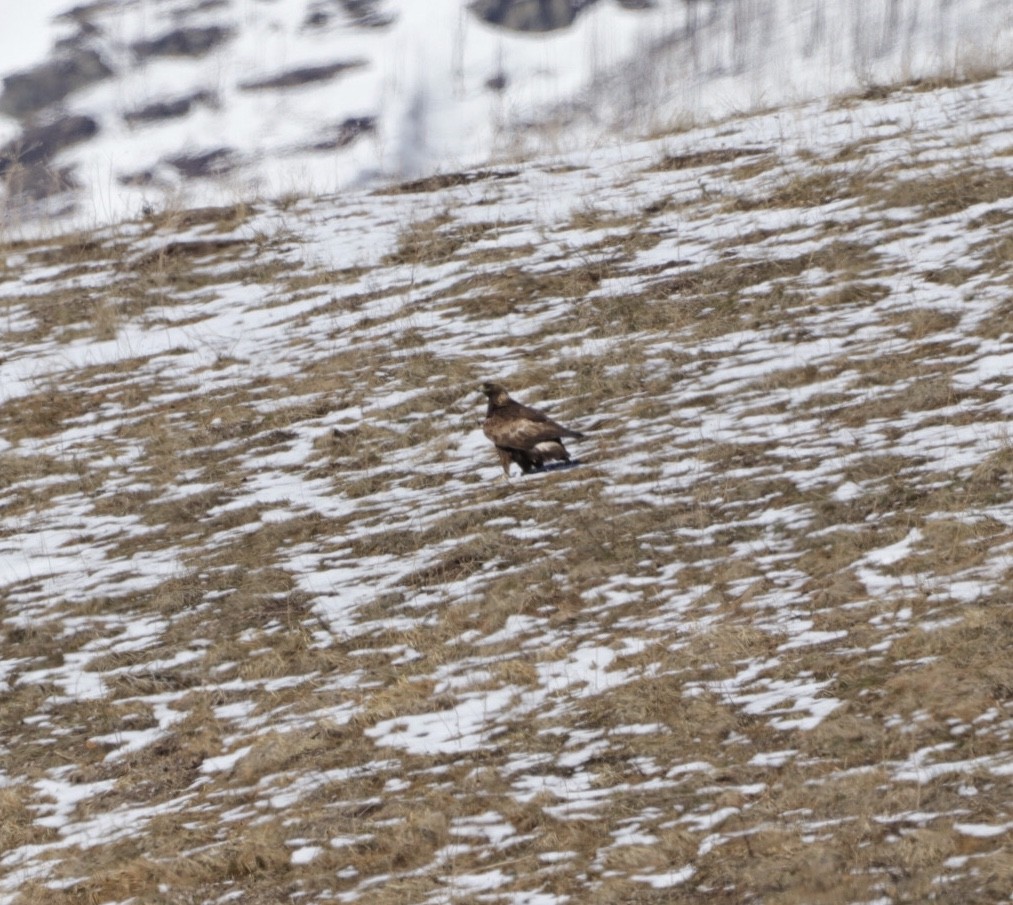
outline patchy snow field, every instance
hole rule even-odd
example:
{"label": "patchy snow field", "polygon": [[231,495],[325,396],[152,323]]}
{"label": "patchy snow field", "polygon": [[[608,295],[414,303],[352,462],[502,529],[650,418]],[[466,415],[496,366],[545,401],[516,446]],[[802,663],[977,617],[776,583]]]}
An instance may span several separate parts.
{"label": "patchy snow field", "polygon": [[[1013,74],[964,84],[930,83],[790,108],[618,147],[420,180],[379,192],[172,212],[93,231],[0,245],[0,689],[0,903],[141,902],[599,903],[662,902],[1008,902],[1013,884],[1013,614],[1013,445],[1013,266]],[[493,379],[589,435],[572,446],[579,465],[506,482],[481,429],[480,380]]]}

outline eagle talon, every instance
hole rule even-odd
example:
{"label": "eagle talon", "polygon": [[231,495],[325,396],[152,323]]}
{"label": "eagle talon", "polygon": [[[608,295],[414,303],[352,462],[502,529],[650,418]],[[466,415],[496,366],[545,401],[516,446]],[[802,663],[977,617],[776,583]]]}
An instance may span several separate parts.
{"label": "eagle talon", "polygon": [[585,435],[556,423],[541,411],[524,405],[512,399],[504,387],[495,383],[485,382],[480,389],[488,397],[488,408],[482,430],[496,447],[505,475],[509,477],[510,463],[516,463],[524,474],[547,471],[547,462],[559,460],[559,464],[551,467],[564,467],[572,461],[562,441],[563,437],[581,439]]}

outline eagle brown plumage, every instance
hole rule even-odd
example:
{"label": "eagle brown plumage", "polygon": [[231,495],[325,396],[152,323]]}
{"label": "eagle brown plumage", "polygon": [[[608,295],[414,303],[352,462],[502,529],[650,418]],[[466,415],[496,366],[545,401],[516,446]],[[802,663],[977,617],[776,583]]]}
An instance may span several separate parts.
{"label": "eagle brown plumage", "polygon": [[487,382],[480,388],[488,398],[488,408],[482,431],[495,445],[504,471],[508,477],[511,462],[516,463],[525,474],[542,469],[548,461],[558,460],[569,462],[570,456],[561,438],[583,439],[583,434],[560,425],[538,410],[524,405],[512,399],[503,385]]}

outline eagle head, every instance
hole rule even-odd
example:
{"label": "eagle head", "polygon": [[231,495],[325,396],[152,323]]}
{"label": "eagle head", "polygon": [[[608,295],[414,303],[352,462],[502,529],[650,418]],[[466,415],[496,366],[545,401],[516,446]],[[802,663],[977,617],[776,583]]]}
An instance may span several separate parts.
{"label": "eagle head", "polygon": [[501,385],[491,382],[484,382],[481,387],[481,392],[488,397],[490,404],[495,405],[503,405],[507,403],[510,398],[506,389]]}

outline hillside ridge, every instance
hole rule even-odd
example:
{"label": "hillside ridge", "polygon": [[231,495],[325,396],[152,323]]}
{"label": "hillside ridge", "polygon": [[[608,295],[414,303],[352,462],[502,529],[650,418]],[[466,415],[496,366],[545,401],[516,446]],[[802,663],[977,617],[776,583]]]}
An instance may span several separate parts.
{"label": "hillside ridge", "polygon": [[[882,0],[842,3],[825,0],[598,2],[506,0],[479,4],[449,0],[273,0],[269,3],[175,0],[157,2],[46,0],[10,9],[0,36],[0,213],[7,229],[42,235],[57,220],[61,229],[88,228],[178,207],[224,206],[287,194],[318,195],[377,186],[607,144],[615,145],[740,113],[923,78],[979,78],[1013,66],[1013,15],[1006,0],[921,4]],[[562,26],[542,35],[522,34],[481,20],[504,18],[516,25]]]}

